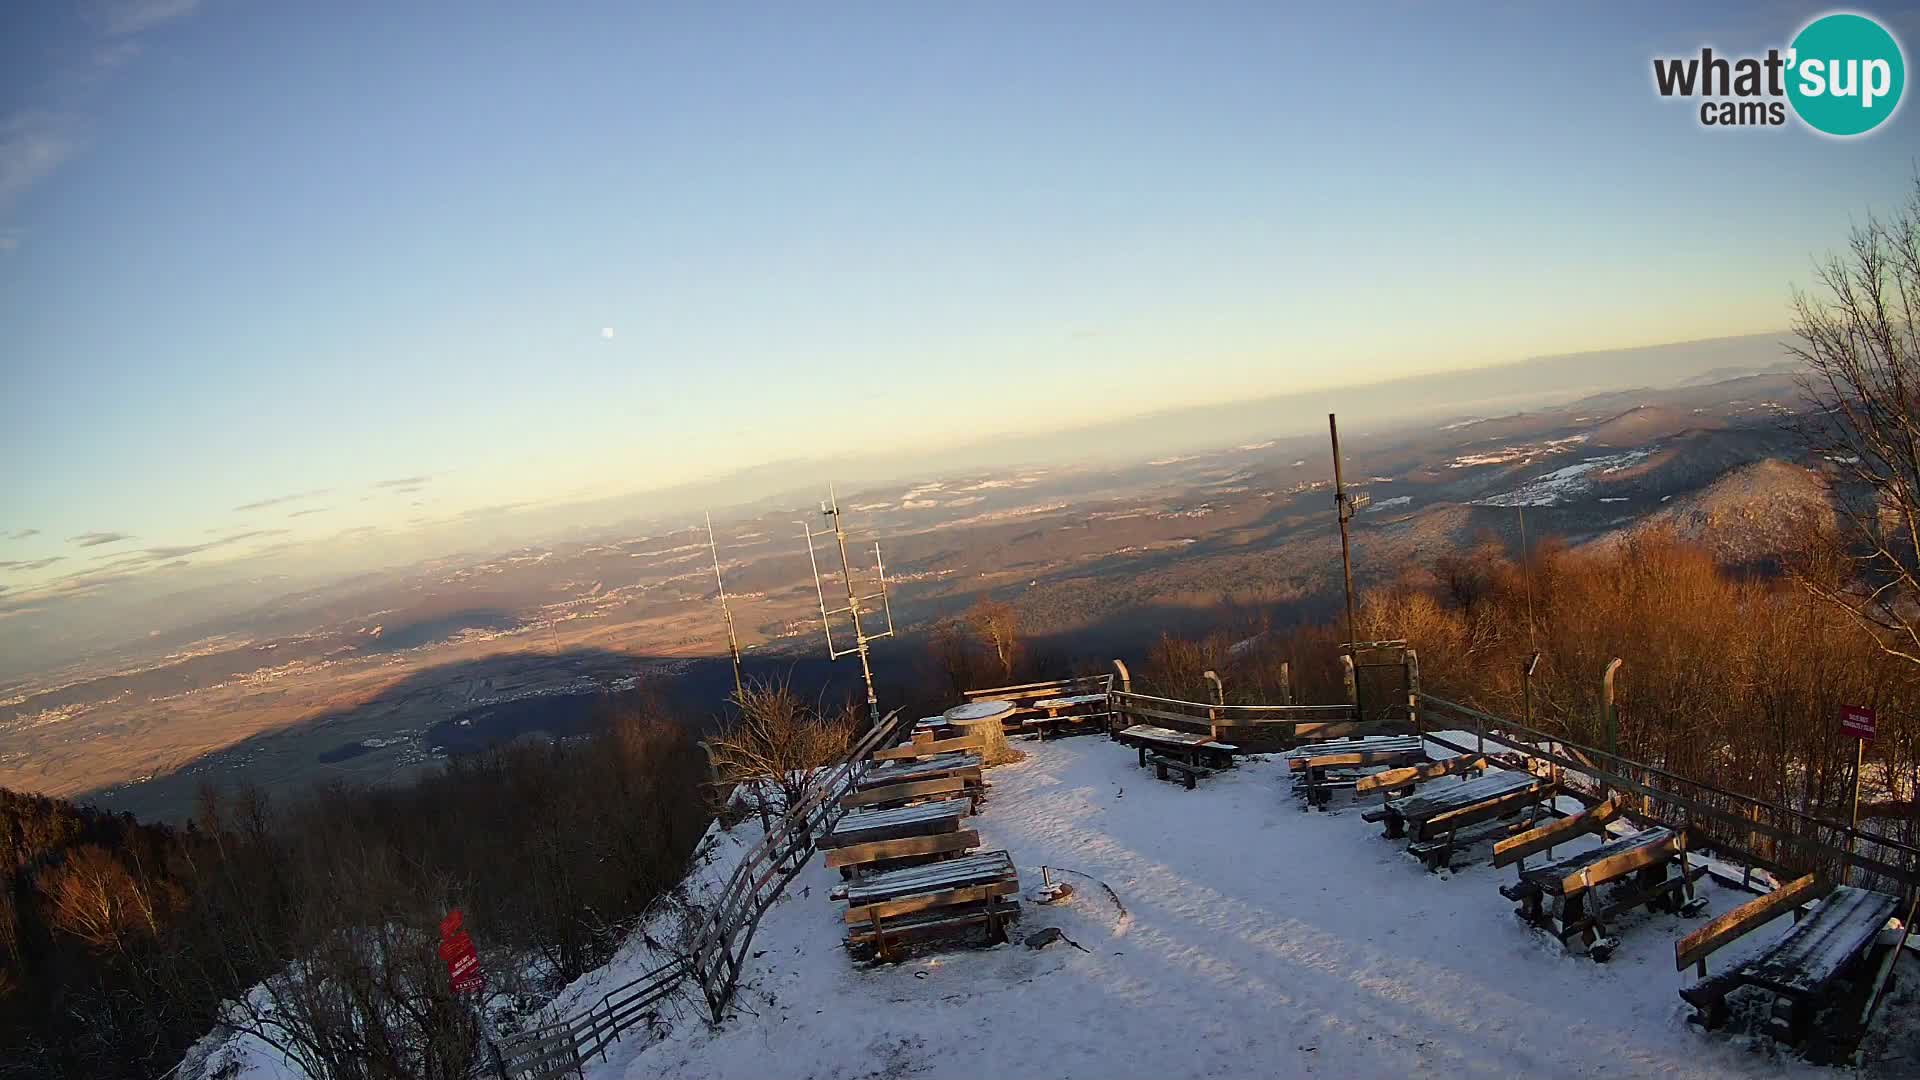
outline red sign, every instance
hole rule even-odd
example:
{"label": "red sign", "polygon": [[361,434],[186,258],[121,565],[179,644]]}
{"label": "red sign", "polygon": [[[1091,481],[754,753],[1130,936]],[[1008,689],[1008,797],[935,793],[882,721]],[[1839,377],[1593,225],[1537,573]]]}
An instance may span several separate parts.
{"label": "red sign", "polygon": [[1876,719],[1874,711],[1869,707],[1848,705],[1842,707],[1841,718],[1841,728],[1844,734],[1865,741],[1871,741],[1876,735]]}
{"label": "red sign", "polygon": [[456,993],[473,993],[484,989],[485,983],[484,975],[480,968],[476,950],[471,938],[463,928],[463,916],[456,908],[441,922],[442,941],[438,949],[439,956],[447,965],[450,982]]}

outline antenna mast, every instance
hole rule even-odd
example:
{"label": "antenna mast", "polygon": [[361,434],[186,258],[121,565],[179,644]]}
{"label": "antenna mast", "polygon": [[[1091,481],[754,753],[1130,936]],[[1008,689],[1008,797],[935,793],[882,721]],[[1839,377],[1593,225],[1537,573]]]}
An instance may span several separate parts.
{"label": "antenna mast", "polygon": [[729,649],[736,692],[735,697],[736,702],[740,701],[743,695],[741,655],[734,624],[721,575],[721,570],[710,512],[706,512],[706,521],[719,601],[727,630]]}
{"label": "antenna mast", "polygon": [[[875,565],[879,581],[879,593],[863,596],[859,594],[850,561],[842,513],[835,493],[830,486],[830,498],[820,506],[822,514],[830,520],[839,552],[848,600],[845,606],[828,610],[824,598],[824,586],[819,573],[810,524],[802,522],[821,611],[821,621],[830,657],[833,661],[852,654],[859,657],[866,687],[870,717],[877,715],[878,704],[869,657],[869,642],[893,637],[894,630],[886,578],[878,541],[874,545]],[[884,632],[869,634],[861,623],[862,603],[879,600],[885,614],[888,627]],[[835,648],[831,633],[831,618],[843,614],[847,616],[852,627],[854,644],[849,648]]]}

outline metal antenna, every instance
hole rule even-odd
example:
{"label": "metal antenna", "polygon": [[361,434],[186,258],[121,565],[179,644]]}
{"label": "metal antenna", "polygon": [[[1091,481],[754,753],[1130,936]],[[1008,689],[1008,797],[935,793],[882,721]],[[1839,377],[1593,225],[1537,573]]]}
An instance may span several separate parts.
{"label": "metal antenna", "polygon": [[1348,524],[1356,512],[1344,487],[1336,416],[1330,412],[1329,421],[1333,458],[1335,486],[1335,497],[1341,540],[1346,603],[1347,637],[1350,650],[1357,639]]}
{"label": "metal antenna", "polygon": [[741,653],[729,604],[725,593],[710,512],[706,512],[706,521],[719,601],[726,627],[736,693],[735,697],[736,703],[743,698],[743,687],[741,665]]}
{"label": "metal antenna", "polygon": [[[810,525],[802,521],[821,610],[821,619],[830,657],[833,661],[852,654],[859,657],[866,686],[870,716],[877,715],[877,700],[869,656],[869,643],[894,635],[886,577],[878,543],[874,544],[875,562],[879,580],[879,593],[863,596],[859,594],[850,561],[842,515],[834,490],[830,485],[830,498],[821,505],[821,513],[830,520],[839,552],[848,601],[844,607],[828,609],[824,599],[824,585],[819,573]],[[861,621],[862,604],[878,600],[885,610],[888,624],[886,632],[871,634],[866,632]],[[845,614],[849,619],[853,632],[854,646],[843,649],[835,647],[831,634],[831,618]]]}

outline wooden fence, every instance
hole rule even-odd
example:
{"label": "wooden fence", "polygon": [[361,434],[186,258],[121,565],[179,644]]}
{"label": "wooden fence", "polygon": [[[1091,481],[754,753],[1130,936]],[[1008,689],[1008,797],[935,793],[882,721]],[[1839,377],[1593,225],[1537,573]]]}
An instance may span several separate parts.
{"label": "wooden fence", "polygon": [[1327,738],[1410,730],[1406,723],[1395,721],[1361,721],[1354,705],[1229,705],[1193,702],[1116,690],[1109,692],[1110,704],[1117,725],[1134,722],[1207,728],[1213,738],[1229,741],[1247,732],[1256,730],[1284,740]]}
{"label": "wooden fence", "polygon": [[688,955],[676,957],[604,994],[600,1001],[575,1016],[512,1041],[500,1052],[500,1071],[505,1080],[553,1080],[581,1073],[581,1062],[597,1053],[605,1061],[607,1047],[654,1012],[653,1007],[676,992],[689,974],[698,981],[711,1018],[718,1023],[736,991],[740,972],[762,916],[813,854],[817,837],[830,829],[844,813],[839,804],[867,769],[869,754],[898,740],[904,729],[897,709],[871,728],[813,785],[801,806],[791,808],[771,832],[743,856],[724,885]]}

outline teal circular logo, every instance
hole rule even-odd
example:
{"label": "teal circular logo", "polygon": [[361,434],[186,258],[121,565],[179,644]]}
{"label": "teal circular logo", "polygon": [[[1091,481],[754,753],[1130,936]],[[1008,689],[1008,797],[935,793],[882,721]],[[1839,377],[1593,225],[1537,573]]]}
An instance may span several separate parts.
{"label": "teal circular logo", "polygon": [[1792,41],[1789,54],[1788,97],[1797,115],[1808,125],[1825,134],[1844,137],[1867,133],[1885,121],[1897,108],[1904,86],[1904,58],[1898,43],[1889,32],[1873,20],[1855,13],[1828,14],[1806,25]]}

